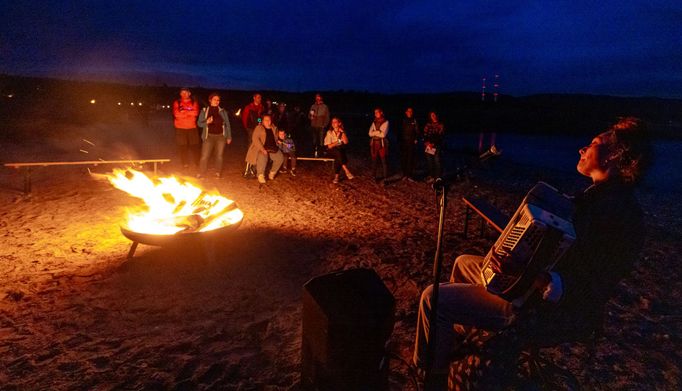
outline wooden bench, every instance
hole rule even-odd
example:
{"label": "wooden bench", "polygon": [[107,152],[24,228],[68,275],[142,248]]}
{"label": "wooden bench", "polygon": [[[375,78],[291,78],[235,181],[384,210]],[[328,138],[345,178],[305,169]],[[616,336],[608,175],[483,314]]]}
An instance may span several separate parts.
{"label": "wooden bench", "polygon": [[488,202],[482,199],[474,197],[463,197],[462,200],[464,203],[466,208],[465,212],[464,233],[464,238],[467,238],[469,221],[472,210],[478,214],[481,218],[480,233],[482,237],[486,225],[490,226],[495,230],[500,233],[504,230],[510,219],[510,217]]}
{"label": "wooden bench", "polygon": [[95,166],[107,164],[138,164],[153,163],[154,175],[155,177],[157,174],[157,164],[170,162],[170,159],[139,159],[135,160],[108,160],[80,161],[45,162],[25,162],[5,163],[4,166],[6,167],[18,169],[23,169],[24,173],[24,195],[30,195],[32,188],[31,175],[34,168],[57,166],[90,165]]}
{"label": "wooden bench", "polygon": [[295,158],[298,160],[309,161],[314,161],[331,162],[332,164],[332,171],[334,172],[335,167],[335,163],[333,158],[313,157],[299,157]]}

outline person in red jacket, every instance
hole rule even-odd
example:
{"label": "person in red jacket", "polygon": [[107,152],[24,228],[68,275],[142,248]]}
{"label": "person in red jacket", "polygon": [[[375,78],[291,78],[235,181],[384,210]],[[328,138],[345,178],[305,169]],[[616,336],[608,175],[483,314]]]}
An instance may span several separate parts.
{"label": "person in red jacket", "polygon": [[262,117],[264,108],[261,103],[262,97],[260,93],[255,93],[253,96],[253,101],[246,106],[243,111],[242,116],[242,123],[247,133],[247,148],[249,144],[250,145],[254,128],[259,124]]}
{"label": "person in red jacket", "polygon": [[181,88],[179,95],[181,97],[173,102],[173,110],[175,134],[175,138],[179,157],[184,168],[188,168],[190,163],[196,164],[195,150],[200,143],[197,127],[197,118],[199,114],[199,104],[191,96],[191,91],[187,88]]}

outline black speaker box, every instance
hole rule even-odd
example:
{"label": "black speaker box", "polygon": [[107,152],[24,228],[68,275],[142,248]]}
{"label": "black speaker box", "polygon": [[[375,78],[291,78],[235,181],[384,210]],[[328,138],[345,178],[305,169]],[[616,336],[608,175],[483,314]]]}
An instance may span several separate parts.
{"label": "black speaker box", "polygon": [[334,391],[370,390],[375,391],[386,390],[388,386],[388,359],[385,348],[394,326],[395,300],[374,270],[370,269],[353,269],[316,277],[307,282],[304,286],[303,298],[302,361],[301,385],[307,390]]}

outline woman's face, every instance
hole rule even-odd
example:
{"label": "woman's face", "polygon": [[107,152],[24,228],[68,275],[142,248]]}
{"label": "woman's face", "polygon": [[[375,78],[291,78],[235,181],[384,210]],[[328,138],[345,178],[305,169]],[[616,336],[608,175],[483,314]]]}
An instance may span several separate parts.
{"label": "woman's face", "polygon": [[219,96],[215,96],[211,98],[210,103],[211,106],[215,106],[214,107],[219,105],[220,101],[221,100]]}
{"label": "woman's face", "polygon": [[380,110],[374,110],[374,117],[377,119],[381,118],[383,116],[383,112]]}
{"label": "woman's face", "polygon": [[272,121],[270,117],[271,116],[264,116],[262,120],[262,123],[264,127],[269,128],[271,127]]}
{"label": "woman's face", "polygon": [[608,164],[607,160],[609,140],[607,133],[602,133],[594,138],[590,144],[584,147],[579,150],[580,158],[577,164],[577,171],[583,175],[593,178],[602,179],[600,178],[608,176]]}
{"label": "woman's face", "polygon": [[438,121],[438,117],[437,117],[436,113],[432,112],[433,113],[429,113],[431,114],[429,115],[432,122],[436,122]]}
{"label": "woman's face", "polygon": [[335,130],[339,128],[340,124],[340,122],[336,119],[332,119],[331,124],[333,129],[335,129]]}

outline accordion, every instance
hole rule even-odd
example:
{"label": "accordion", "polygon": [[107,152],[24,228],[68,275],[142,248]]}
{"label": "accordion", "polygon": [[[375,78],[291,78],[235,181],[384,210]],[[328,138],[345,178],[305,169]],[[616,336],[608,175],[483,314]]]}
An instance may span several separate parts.
{"label": "accordion", "polygon": [[[523,305],[533,291],[533,285],[536,278],[542,271],[550,271],[575,241],[576,236],[572,221],[574,210],[573,202],[554,188],[543,182],[538,182],[528,193],[492,248],[485,257],[481,273],[483,282],[488,291],[501,297],[519,307]],[[493,249],[498,252],[498,258],[502,258],[504,252],[511,254],[515,260],[524,262],[518,275],[495,273],[490,266]]]}

